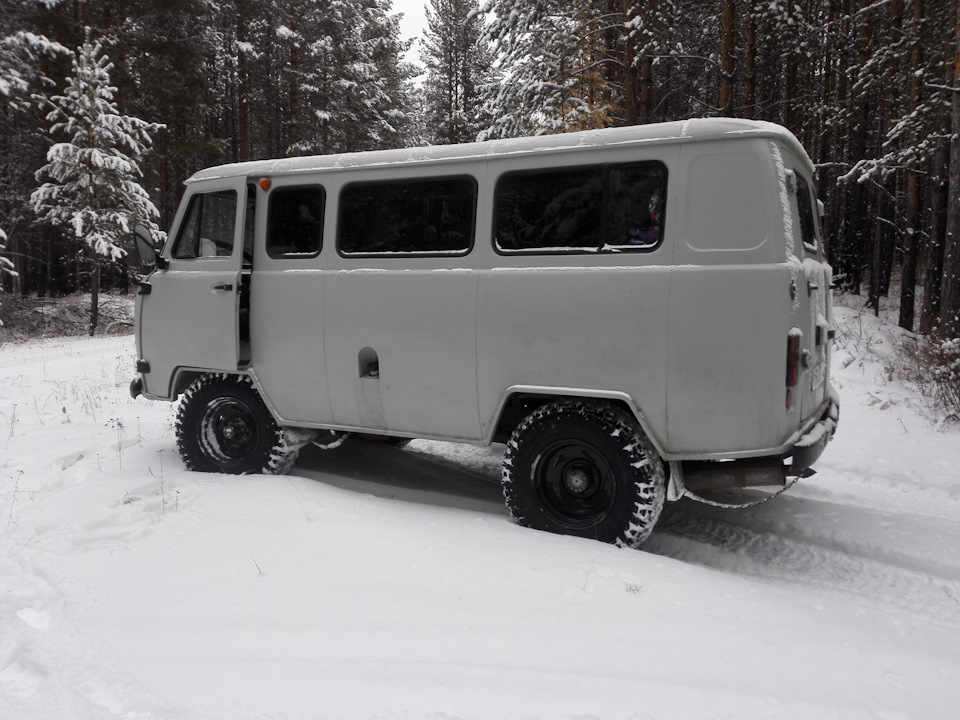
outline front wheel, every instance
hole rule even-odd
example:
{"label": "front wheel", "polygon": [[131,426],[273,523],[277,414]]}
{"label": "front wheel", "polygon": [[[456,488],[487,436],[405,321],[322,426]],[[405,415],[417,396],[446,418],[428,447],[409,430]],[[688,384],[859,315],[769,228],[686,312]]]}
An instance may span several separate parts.
{"label": "front wheel", "polygon": [[508,509],[519,524],[536,529],[589,538],[628,547],[637,547],[648,537],[661,512],[665,497],[665,475],[661,459],[632,416],[610,404],[594,401],[560,400],[539,408],[524,420],[513,433],[504,455],[503,490]]}
{"label": "front wheel", "polygon": [[289,441],[283,429],[278,425],[247,376],[220,374],[209,374],[198,377],[183,394],[176,418],[176,430],[178,450],[187,468],[196,471],[238,474],[252,473],[283,474],[294,464],[300,445]]}

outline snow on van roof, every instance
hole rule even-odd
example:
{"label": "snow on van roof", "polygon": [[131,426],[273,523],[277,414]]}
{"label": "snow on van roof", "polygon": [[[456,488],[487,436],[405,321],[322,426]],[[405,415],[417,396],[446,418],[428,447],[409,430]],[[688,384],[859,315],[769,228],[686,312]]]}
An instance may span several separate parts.
{"label": "snow on van roof", "polygon": [[424,164],[528,153],[572,150],[625,144],[667,143],[718,139],[735,135],[747,135],[775,138],[792,147],[802,159],[809,161],[799,141],[788,129],[774,123],[728,118],[701,118],[682,121],[499,140],[465,144],[428,146],[328,155],[317,155],[243,162],[216,166],[199,171],[188,179],[188,183],[221,178],[269,176],[282,174],[407,164]]}

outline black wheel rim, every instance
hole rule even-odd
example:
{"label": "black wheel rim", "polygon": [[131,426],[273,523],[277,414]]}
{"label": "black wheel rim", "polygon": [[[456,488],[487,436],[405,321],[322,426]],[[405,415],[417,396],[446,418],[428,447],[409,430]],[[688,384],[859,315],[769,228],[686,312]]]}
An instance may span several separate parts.
{"label": "black wheel rim", "polygon": [[610,464],[603,453],[593,444],[580,440],[564,440],[551,443],[538,458],[533,471],[533,478],[542,507],[551,518],[567,530],[582,530],[594,527],[604,519],[615,504],[616,477]]}
{"label": "black wheel rim", "polygon": [[225,469],[231,469],[241,467],[255,454],[260,443],[260,430],[257,418],[251,407],[237,398],[219,398],[208,404],[201,419],[200,428],[202,447],[218,465]]}

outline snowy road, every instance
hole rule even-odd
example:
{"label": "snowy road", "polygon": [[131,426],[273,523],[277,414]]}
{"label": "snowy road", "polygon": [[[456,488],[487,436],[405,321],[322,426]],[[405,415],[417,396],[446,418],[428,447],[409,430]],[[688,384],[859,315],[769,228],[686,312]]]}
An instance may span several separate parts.
{"label": "snowy road", "polygon": [[864,336],[863,321],[840,309],[837,316],[851,327],[834,359],[842,402],[840,432],[812,477],[772,502],[741,511],[724,511],[685,500],[668,507],[656,532],[639,553],[512,526],[500,499],[498,461],[503,447],[477,448],[416,441],[404,450],[356,442],[331,451],[306,450],[289,477],[199,475],[186,472],[175,451],[170,405],[131,400],[126,393],[133,353],[130,339],[78,339],[0,347],[0,719],[35,720],[146,718],[167,720],[345,718],[456,720],[471,718],[732,719],[956,719],[960,667],[960,430],[938,427],[922,399],[883,373],[884,330]]}

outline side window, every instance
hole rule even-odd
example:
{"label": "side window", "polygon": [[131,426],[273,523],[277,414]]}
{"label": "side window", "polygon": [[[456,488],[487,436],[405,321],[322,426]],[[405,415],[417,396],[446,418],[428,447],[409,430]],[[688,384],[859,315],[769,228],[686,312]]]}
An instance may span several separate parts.
{"label": "side window", "polygon": [[648,250],[657,247],[662,240],[664,221],[663,213],[667,178],[666,169],[661,163],[636,163],[572,169],[568,168],[510,173],[499,179],[496,189],[495,245],[500,252],[593,252],[607,250]]}
{"label": "side window", "polygon": [[611,167],[609,179],[609,199],[607,205],[607,222],[605,230],[606,245],[642,248],[651,248],[659,245],[663,229],[663,204],[666,186],[666,169],[658,164]]}
{"label": "side window", "polygon": [[217,192],[197,194],[192,197],[173,248],[172,255],[174,259],[189,259],[230,256],[233,251],[237,203],[237,193],[231,189]]}
{"label": "side window", "polygon": [[320,252],[322,240],[324,216],[325,192],[323,187],[310,186],[308,187],[283,187],[275,189],[269,196],[267,234],[267,252],[270,257],[315,256]]}
{"label": "side window", "polygon": [[439,179],[394,181],[346,185],[341,191],[338,236],[338,249],[345,255],[424,254],[466,254],[473,245],[477,188],[475,180],[470,177],[452,177]]}
{"label": "side window", "polygon": [[816,222],[813,210],[813,197],[808,184],[802,176],[796,173],[796,192],[802,241],[806,250],[811,253],[817,253],[817,243]]}
{"label": "side window", "polygon": [[495,194],[496,212],[495,242],[498,249],[505,251],[545,250],[573,250],[596,249],[601,245],[602,223],[601,207],[604,181],[603,167],[511,173],[505,175],[498,181]]}

